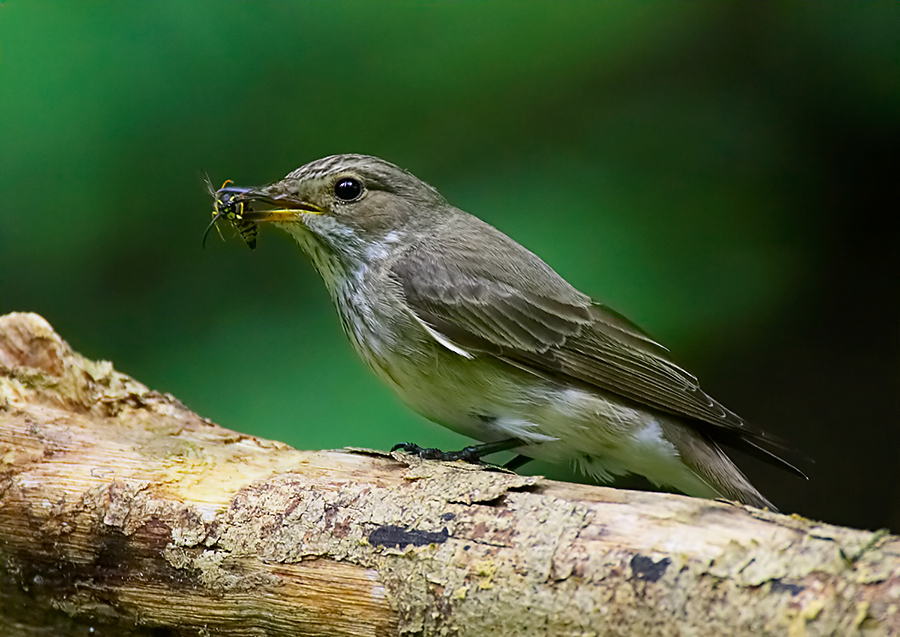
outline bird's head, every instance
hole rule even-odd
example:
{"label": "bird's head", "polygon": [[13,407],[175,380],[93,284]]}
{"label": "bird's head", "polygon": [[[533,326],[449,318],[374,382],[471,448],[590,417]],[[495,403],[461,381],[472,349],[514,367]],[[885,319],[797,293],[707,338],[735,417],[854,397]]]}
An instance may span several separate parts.
{"label": "bird's head", "polygon": [[394,243],[405,242],[408,234],[425,232],[448,204],[435,189],[405,170],[378,158],[364,155],[347,154],[327,157],[302,166],[279,181],[259,188],[229,188],[231,205],[243,204],[241,220],[259,224],[271,223],[292,235],[313,260],[320,272],[325,265],[324,259],[341,261],[344,269],[373,260],[388,253]]}

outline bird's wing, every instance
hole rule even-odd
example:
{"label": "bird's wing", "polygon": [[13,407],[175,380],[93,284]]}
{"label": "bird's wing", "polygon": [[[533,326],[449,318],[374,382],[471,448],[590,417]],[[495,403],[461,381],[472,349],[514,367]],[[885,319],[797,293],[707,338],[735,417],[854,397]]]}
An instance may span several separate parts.
{"label": "bird's wing", "polygon": [[[452,246],[453,259],[448,257],[448,243],[431,242],[426,249],[412,250],[393,264],[391,274],[402,287],[408,307],[420,322],[466,352],[491,355],[537,375],[597,388],[652,408],[691,419],[713,439],[756,455],[798,474],[802,472],[759,445],[785,448],[782,442],[749,424],[701,391],[696,378],[673,362],[665,349],[628,320],[576,290],[532,253],[524,252],[506,236],[491,228],[497,235],[488,247],[475,250],[460,243]],[[510,252],[513,244],[517,248],[514,260]],[[492,254],[490,267],[485,255]]]}

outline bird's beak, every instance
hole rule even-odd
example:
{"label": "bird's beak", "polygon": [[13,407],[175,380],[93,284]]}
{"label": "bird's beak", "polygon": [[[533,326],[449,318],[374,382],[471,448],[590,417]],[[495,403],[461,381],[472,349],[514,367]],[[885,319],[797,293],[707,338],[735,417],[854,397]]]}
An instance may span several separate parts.
{"label": "bird's beak", "polygon": [[228,200],[232,206],[239,207],[241,220],[252,223],[268,222],[291,221],[304,214],[321,214],[325,211],[316,205],[285,195],[278,194],[273,195],[257,189],[247,188],[227,187],[219,190],[216,194],[216,200]]}

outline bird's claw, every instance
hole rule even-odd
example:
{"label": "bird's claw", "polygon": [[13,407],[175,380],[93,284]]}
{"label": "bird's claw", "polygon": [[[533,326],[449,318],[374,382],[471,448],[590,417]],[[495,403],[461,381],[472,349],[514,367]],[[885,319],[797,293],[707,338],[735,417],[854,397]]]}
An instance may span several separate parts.
{"label": "bird's claw", "polygon": [[455,461],[460,460],[474,464],[482,464],[481,459],[482,453],[478,446],[469,446],[458,451],[446,452],[436,448],[425,448],[413,443],[400,443],[392,446],[391,451],[401,450],[412,455],[416,455],[420,458],[444,461]]}

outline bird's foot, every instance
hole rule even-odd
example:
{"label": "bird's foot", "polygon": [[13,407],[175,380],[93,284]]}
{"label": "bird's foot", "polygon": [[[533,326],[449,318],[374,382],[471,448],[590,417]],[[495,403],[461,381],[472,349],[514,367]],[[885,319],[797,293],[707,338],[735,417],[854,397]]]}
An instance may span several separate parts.
{"label": "bird's foot", "polygon": [[391,451],[401,450],[412,455],[416,455],[420,458],[444,461],[453,461],[460,460],[475,464],[481,463],[481,455],[478,450],[479,446],[470,446],[458,451],[446,452],[436,448],[425,448],[413,443],[400,443],[392,446]]}
{"label": "bird's foot", "polygon": [[[436,448],[425,448],[413,443],[400,443],[393,446],[391,451],[401,450],[424,459],[432,459],[444,461],[454,461],[461,460],[465,462],[476,464],[483,464],[482,457],[494,453],[511,449],[522,445],[521,441],[513,439],[505,440],[469,446],[457,451],[445,452]],[[525,456],[518,456],[509,463],[514,463]],[[516,463],[516,468],[524,463]]]}

